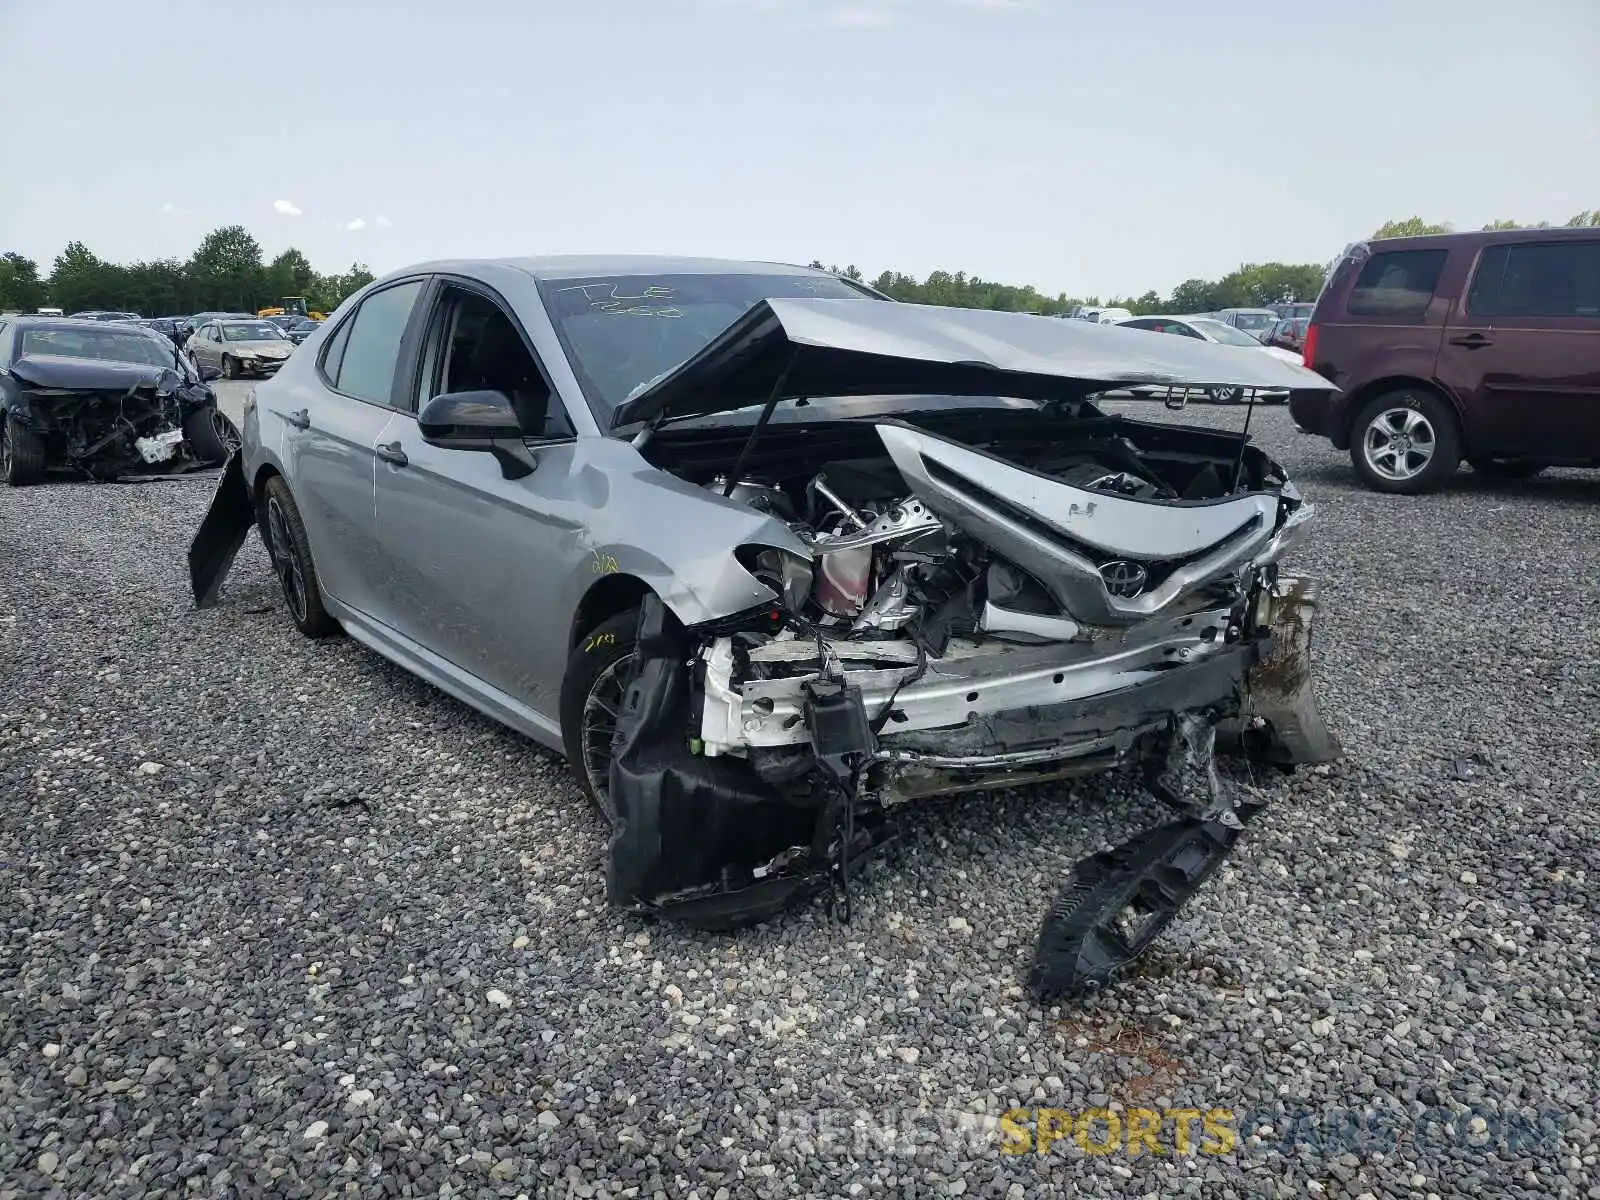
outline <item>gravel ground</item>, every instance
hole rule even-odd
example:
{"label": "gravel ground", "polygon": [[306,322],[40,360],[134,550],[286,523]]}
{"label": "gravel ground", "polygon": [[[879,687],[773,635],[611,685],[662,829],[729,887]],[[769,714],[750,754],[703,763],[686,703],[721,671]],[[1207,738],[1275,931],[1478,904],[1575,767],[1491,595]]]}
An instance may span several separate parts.
{"label": "gravel ground", "polygon": [[[1526,484],[1489,485],[1465,472],[1447,494],[1404,500],[1357,491],[1346,461],[1268,409],[1255,428],[1322,509],[1317,535],[1294,564],[1322,581],[1317,641],[1323,709],[1349,753],[1335,768],[1258,782],[1278,801],[1137,973],[1086,1009],[1042,1010],[1020,988],[1042,911],[1072,861],[1160,816],[1123,778],[925,805],[906,817],[901,845],[866,875],[849,928],[811,909],[736,936],[703,935],[619,916],[603,903],[602,831],[555,760],[345,639],[311,644],[292,631],[254,538],[240,558],[220,609],[196,614],[188,604],[183,550],[212,489],[206,480],[128,486],[52,485],[0,495],[0,1196],[429,1194],[462,1196],[1037,1195],[1068,1186],[1090,1195],[1600,1196],[1595,855],[1600,774],[1591,713],[1600,702],[1600,624],[1593,607],[1600,476],[1561,472]],[[1240,1136],[1176,1141],[1188,1118],[1164,1121],[1152,1150],[1126,1129],[1173,1108],[1204,1110]],[[1043,1155],[1038,1136],[1102,1106],[1116,1115],[1084,1130],[1089,1150],[1124,1128],[1115,1153],[1090,1154],[1068,1133]],[[1236,424],[1238,410],[1191,409],[1183,419]]]}

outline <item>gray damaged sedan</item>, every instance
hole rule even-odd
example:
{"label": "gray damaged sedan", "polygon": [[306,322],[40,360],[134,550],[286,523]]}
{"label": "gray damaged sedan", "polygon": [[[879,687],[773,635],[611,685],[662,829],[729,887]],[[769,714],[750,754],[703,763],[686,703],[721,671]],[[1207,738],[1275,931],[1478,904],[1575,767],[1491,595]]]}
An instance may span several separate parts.
{"label": "gray damaged sedan", "polygon": [[1030,981],[1041,996],[1071,995],[1106,983],[1149,944],[1232,848],[1255,808],[1230,789],[1213,761],[1219,746],[1285,767],[1338,756],[1313,701],[1308,660],[1314,589],[1279,565],[1313,513],[1281,468],[1242,434],[1108,416],[1090,398],[1113,387],[1146,384],[1290,390],[1330,386],[1300,367],[1204,342],[1027,315],[898,304],[829,273],[782,265],[665,258],[556,258],[426,263],[388,276],[353,296],[246,402],[243,438],[189,551],[196,604],[210,607],[249,528],[259,528],[294,622],[309,637],[343,631],[445,691],[567,757],[582,789],[609,818],[608,895],[619,906],[716,928],[756,921],[827,890],[847,909],[855,869],[888,837],[894,807],[924,797],[1134,767],[1172,819],[1076,866],[1044,914]]}

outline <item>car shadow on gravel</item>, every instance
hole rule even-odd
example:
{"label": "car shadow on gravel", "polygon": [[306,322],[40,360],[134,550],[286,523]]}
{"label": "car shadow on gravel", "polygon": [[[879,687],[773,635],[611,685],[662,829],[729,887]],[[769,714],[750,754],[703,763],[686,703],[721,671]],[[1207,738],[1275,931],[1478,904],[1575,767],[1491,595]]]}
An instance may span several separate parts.
{"label": "car shadow on gravel", "polygon": [[[1447,485],[1431,496],[1483,496],[1592,504],[1600,501],[1600,473],[1569,470],[1543,474],[1528,480],[1490,479],[1464,467]],[[1429,498],[1385,495],[1367,488],[1358,480],[1346,459],[1303,464],[1292,474],[1298,485],[1317,484],[1319,494],[1323,489],[1396,502]],[[1310,498],[1314,501],[1320,497],[1314,493]]]}

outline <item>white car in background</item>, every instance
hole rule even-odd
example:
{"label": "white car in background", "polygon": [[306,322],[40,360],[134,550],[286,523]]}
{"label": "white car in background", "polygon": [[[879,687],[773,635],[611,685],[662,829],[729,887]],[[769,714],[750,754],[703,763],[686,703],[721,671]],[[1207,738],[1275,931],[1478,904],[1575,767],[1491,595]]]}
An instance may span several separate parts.
{"label": "white car in background", "polygon": [[[1274,356],[1284,361],[1300,364],[1300,356],[1278,347],[1268,346],[1242,330],[1212,317],[1147,315],[1117,322],[1123,327],[1193,338]],[[1250,395],[1240,387],[1208,388],[1201,394],[1216,403],[1237,403],[1249,399],[1269,403],[1287,403],[1288,391],[1257,391]],[[1149,395],[1169,389],[1147,388],[1132,389],[1138,394]]]}

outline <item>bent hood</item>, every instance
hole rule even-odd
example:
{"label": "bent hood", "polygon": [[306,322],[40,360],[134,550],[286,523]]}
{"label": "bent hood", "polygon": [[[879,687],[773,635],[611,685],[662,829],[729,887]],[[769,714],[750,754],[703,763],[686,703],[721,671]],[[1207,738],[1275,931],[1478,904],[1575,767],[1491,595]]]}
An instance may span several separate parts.
{"label": "bent hood", "polygon": [[1332,391],[1330,382],[1300,366],[1195,339],[1153,336],[1146,331],[1027,314],[850,299],[779,298],[760,301],[696,355],[614,410],[612,428],[658,417],[700,415],[765,403],[775,392],[780,399],[829,396],[928,394],[1013,397],[1043,401],[1075,399],[1121,385],[1162,384]]}
{"label": "bent hood", "polygon": [[93,390],[126,390],[136,387],[159,386],[166,375],[176,376],[170,383],[180,385],[182,380],[173,367],[163,367],[144,364],[52,355],[34,354],[21,356],[12,364],[11,373],[32,387]]}

